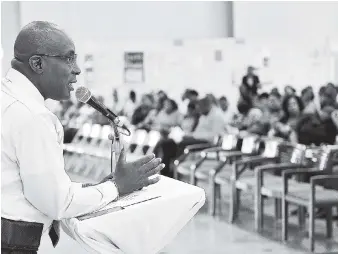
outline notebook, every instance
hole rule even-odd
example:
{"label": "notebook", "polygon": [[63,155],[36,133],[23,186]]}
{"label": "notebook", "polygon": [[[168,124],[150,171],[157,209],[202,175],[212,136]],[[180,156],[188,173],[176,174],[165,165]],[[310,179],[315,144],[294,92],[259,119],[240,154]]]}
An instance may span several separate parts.
{"label": "notebook", "polygon": [[142,203],[159,198],[161,197],[161,196],[153,192],[152,192],[145,188],[139,191],[134,192],[128,195],[120,197],[119,200],[110,203],[104,207],[94,212],[83,215],[77,217],[77,219],[81,220],[81,221],[113,212],[120,211],[130,206]]}

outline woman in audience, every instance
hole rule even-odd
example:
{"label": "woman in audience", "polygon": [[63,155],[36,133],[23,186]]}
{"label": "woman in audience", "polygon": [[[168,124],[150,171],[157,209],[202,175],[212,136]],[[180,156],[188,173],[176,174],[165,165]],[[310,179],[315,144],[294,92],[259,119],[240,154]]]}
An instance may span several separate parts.
{"label": "woman in audience", "polygon": [[121,114],[127,117],[130,122],[132,117],[134,110],[135,112],[136,104],[136,95],[135,91],[131,90],[129,94],[129,97],[125,104],[124,105]]}
{"label": "woman in audience", "polygon": [[182,121],[181,127],[184,133],[187,135],[191,134],[196,128],[199,118],[200,115],[197,109],[197,107],[195,103],[189,103],[188,106],[187,114],[184,117]]}
{"label": "woman in audience", "polygon": [[302,112],[304,108],[303,104],[301,100],[298,96],[294,95],[288,95],[283,99],[282,107],[284,115],[281,120],[273,124],[271,130],[269,134],[273,136],[281,137],[293,143],[297,143],[298,141],[296,130],[298,122],[301,116]]}
{"label": "woman in audience", "polygon": [[315,97],[314,94],[313,90],[311,86],[309,86],[307,87],[301,91],[301,99],[303,103],[304,107],[304,114],[314,114],[316,111],[316,106],[314,100]]}
{"label": "woman in audience", "polygon": [[132,116],[131,123],[133,125],[137,125],[145,120],[149,113],[153,108],[154,100],[153,96],[150,94],[145,94],[144,96],[143,94],[141,101],[141,105],[137,107]]}
{"label": "woman in audience", "polygon": [[[160,106],[149,113],[145,120],[136,127],[143,128],[149,131],[154,130],[160,131],[165,138],[169,133],[171,128],[176,126],[180,126],[182,120],[182,116],[178,110],[178,105],[174,100],[170,99],[164,99],[164,103],[162,104],[163,97],[159,99]],[[163,104],[163,108],[162,105]]]}

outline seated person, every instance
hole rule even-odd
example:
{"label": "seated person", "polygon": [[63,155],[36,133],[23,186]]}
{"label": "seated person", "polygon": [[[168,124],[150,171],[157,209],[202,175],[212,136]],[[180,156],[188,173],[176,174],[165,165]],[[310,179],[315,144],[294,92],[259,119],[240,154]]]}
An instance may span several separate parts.
{"label": "seated person", "polygon": [[299,121],[297,128],[298,139],[301,144],[309,145],[313,144],[317,146],[323,144],[327,144],[334,145],[337,133],[337,128],[332,119],[332,112],[337,108],[336,101],[337,92],[336,89],[329,86],[325,86],[320,89],[319,95],[320,101],[320,108],[314,113],[308,114],[304,114]]}
{"label": "seated person", "polygon": [[184,117],[182,121],[181,126],[182,129],[185,134],[189,135],[196,129],[199,119],[200,115],[197,109],[197,107],[196,103],[189,103],[188,106],[187,114]]}
{"label": "seated person", "polygon": [[268,136],[275,136],[280,137],[284,139],[293,143],[298,143],[298,138],[296,132],[297,125],[302,113],[304,108],[303,104],[301,100],[298,96],[294,95],[289,95],[284,98],[282,105],[283,112],[283,116],[280,121],[275,122],[272,126]]}
{"label": "seated person", "polygon": [[174,140],[170,139],[162,139],[157,145],[155,149],[155,153],[162,158],[163,164],[164,162],[166,166],[162,173],[167,176],[172,176],[172,172],[170,166],[174,159],[179,156],[183,153],[184,149],[187,145],[207,143],[212,143],[215,137],[219,136],[224,134],[225,130],[225,123],[224,118],[220,115],[220,111],[213,105],[209,98],[205,97],[198,102],[198,109],[201,115],[198,123],[196,129],[192,132],[185,135],[180,143],[176,144]]}
{"label": "seated person", "polygon": [[153,108],[154,100],[153,96],[149,94],[146,94],[142,96],[141,103],[135,110],[132,116],[131,123],[132,125],[136,125],[140,123],[145,120],[149,113]]}
{"label": "seated person", "polygon": [[136,126],[139,128],[143,128],[149,130],[155,130],[160,131],[166,137],[169,133],[171,128],[176,126],[180,126],[181,123],[183,118],[179,111],[178,112],[178,107],[177,103],[173,100],[168,98],[164,100],[164,104],[162,109],[158,112],[156,111],[158,110],[152,110],[148,115],[144,121],[138,125]]}

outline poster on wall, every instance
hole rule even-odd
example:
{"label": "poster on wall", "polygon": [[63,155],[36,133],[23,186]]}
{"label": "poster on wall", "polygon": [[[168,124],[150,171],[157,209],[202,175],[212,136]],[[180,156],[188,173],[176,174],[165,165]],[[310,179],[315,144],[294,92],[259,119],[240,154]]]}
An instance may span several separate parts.
{"label": "poster on wall", "polygon": [[142,52],[125,52],[124,55],[124,83],[128,84],[143,83],[145,82],[144,67],[144,53]]}

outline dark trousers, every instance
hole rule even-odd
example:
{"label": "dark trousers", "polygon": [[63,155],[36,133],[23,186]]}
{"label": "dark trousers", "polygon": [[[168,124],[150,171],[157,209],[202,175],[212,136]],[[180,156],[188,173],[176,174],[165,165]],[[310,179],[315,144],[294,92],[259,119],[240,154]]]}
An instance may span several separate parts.
{"label": "dark trousers", "polygon": [[181,141],[181,142],[177,144],[171,139],[163,139],[159,141],[154,150],[156,156],[161,158],[163,163],[166,165],[164,169],[161,172],[162,175],[169,177],[173,177],[173,173],[171,169],[171,165],[173,161],[174,160],[178,157],[184,153],[184,149],[189,145],[198,144],[208,143],[208,141],[191,138],[186,138]]}
{"label": "dark trousers", "polygon": [[1,254],[37,254],[37,251],[33,251],[21,250],[7,250],[3,248],[1,248]]}
{"label": "dark trousers", "polygon": [[1,254],[36,254],[39,248],[42,234],[43,227],[42,223],[29,222],[21,221],[17,221],[1,218]]}

